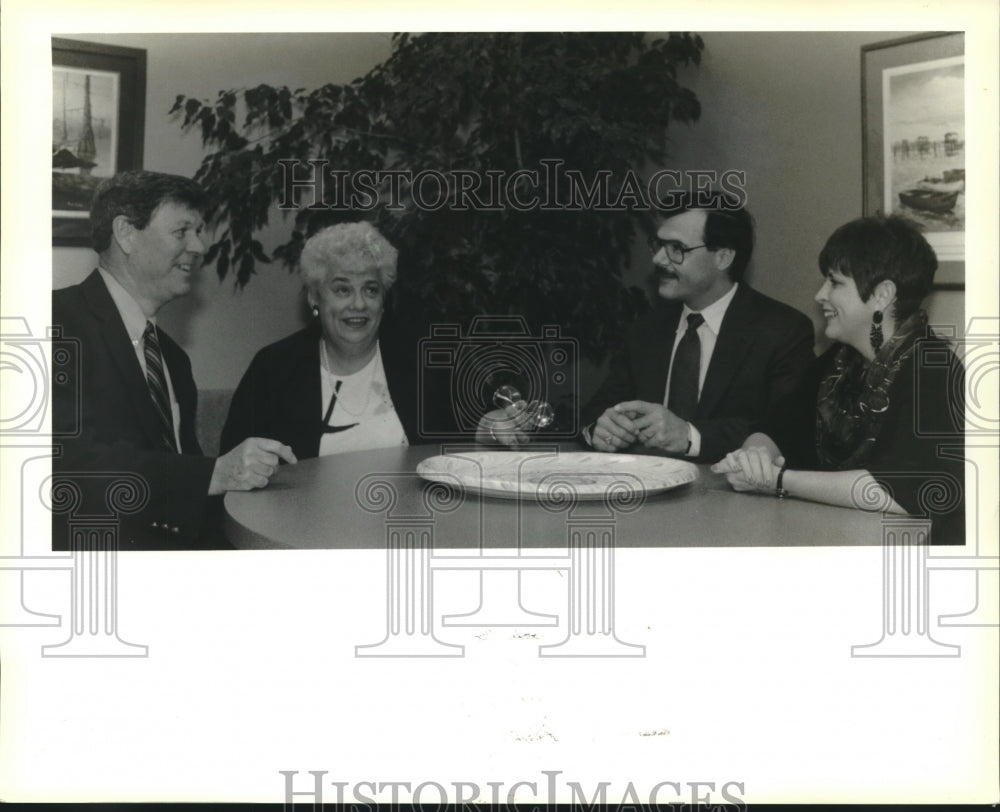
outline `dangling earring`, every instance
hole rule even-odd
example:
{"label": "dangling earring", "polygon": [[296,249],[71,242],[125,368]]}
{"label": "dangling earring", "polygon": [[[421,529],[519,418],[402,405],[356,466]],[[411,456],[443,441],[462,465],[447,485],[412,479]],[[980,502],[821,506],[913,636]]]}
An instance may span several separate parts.
{"label": "dangling earring", "polygon": [[875,353],[877,353],[885,341],[881,325],[883,320],[883,315],[880,310],[876,310],[872,316],[872,323],[870,329],[870,342]]}
{"label": "dangling earring", "polygon": [[319,310],[318,306],[313,305],[311,309],[312,316],[316,319],[319,315]]}

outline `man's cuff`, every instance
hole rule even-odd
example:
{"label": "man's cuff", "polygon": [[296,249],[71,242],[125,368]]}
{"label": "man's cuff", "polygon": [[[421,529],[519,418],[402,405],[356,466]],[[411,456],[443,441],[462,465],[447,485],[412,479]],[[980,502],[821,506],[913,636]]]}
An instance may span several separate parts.
{"label": "man's cuff", "polygon": [[693,423],[688,422],[688,435],[690,444],[685,456],[692,457],[697,457],[700,455],[701,439],[700,433],[693,424]]}

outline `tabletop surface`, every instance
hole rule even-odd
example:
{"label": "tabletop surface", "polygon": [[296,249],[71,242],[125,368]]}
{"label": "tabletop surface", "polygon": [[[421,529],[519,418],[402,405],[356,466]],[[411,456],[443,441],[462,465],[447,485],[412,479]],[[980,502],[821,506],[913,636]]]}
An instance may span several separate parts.
{"label": "tabletop surface", "polygon": [[[881,544],[882,515],[765,495],[734,493],[724,478],[699,465],[699,478],[692,483],[646,497],[639,505],[613,505],[602,501],[557,505],[467,493],[460,495],[445,486],[427,482],[415,472],[418,462],[442,452],[442,445],[425,445],[337,454],[282,466],[265,489],[249,492],[232,492],[226,495],[227,533],[236,548],[385,549],[387,533],[402,528],[432,528],[435,549],[548,548],[564,546],[572,529],[585,535],[589,529],[612,530],[616,547],[758,547]],[[475,447],[443,447],[452,453]]]}

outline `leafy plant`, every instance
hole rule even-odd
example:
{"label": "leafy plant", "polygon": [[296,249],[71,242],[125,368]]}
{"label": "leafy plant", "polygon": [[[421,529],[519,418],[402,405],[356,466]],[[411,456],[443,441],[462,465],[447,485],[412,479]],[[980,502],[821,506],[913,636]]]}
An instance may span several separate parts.
{"label": "leafy plant", "polygon": [[[607,200],[641,203],[628,194],[628,171],[665,164],[667,125],[698,120],[700,105],[692,92],[677,83],[678,67],[699,63],[703,42],[696,34],[671,34],[655,40],[641,33],[493,33],[394,35],[391,57],[348,85],[328,84],[312,91],[266,86],[220,91],[214,103],[179,94],[172,109],[185,130],[200,129],[204,144],[212,148],[195,176],[210,193],[218,237],[207,254],[222,279],[234,272],[237,285],[245,286],[260,264],[277,260],[294,267],[306,235],[331,222],[370,218],[400,251],[396,309],[419,320],[466,322],[473,314],[522,315],[532,326],[559,323],[592,360],[600,359],[619,334],[620,325],[646,306],[645,293],[621,281],[637,226],[649,229],[648,215],[642,205],[605,210],[568,189],[545,184],[546,172],[577,173],[585,191],[606,183]],[[278,206],[295,214],[291,238],[268,256],[256,236],[277,211]],[[312,178],[313,184],[288,185],[293,169],[297,180]],[[479,182],[475,200],[468,197],[469,185]],[[511,205],[511,199],[534,201],[534,206]]]}

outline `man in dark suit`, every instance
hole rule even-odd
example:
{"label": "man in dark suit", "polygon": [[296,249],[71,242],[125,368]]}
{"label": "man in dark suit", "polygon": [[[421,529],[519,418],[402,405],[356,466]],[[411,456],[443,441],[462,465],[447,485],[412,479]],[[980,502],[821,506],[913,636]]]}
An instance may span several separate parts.
{"label": "man in dark suit", "polygon": [[794,309],[758,293],[741,281],[753,248],[753,223],[748,212],[717,192],[702,200],[686,194],[665,216],[651,245],[662,302],[632,328],[624,350],[613,360],[610,375],[581,414],[585,441],[599,451],[616,452],[638,445],[654,452],[713,462],[740,445],[753,427],[781,398],[790,393],[814,358],[812,321]]}
{"label": "man in dark suit", "polygon": [[[190,291],[192,276],[200,269],[206,246],[203,240],[205,194],[195,182],[183,177],[143,171],[122,172],[99,185],[91,210],[93,245],[99,256],[99,266],[81,284],[53,292],[53,326],[79,345],[79,380],[56,388],[53,401],[53,430],[65,434],[78,425],[78,434],[65,440],[52,465],[56,479],[73,483],[83,500],[75,513],[100,515],[109,512],[100,478],[122,474],[148,492],[144,507],[131,515],[123,511],[118,541],[122,549],[168,549],[227,546],[220,537],[221,495],[230,490],[247,490],[265,486],[281,459],[296,461],[290,449],[276,441],[252,437],[218,459],[203,457],[195,436],[196,388],[187,354],[155,324],[160,307]],[[66,524],[56,519],[53,525],[53,547],[60,550],[68,544]]]}

